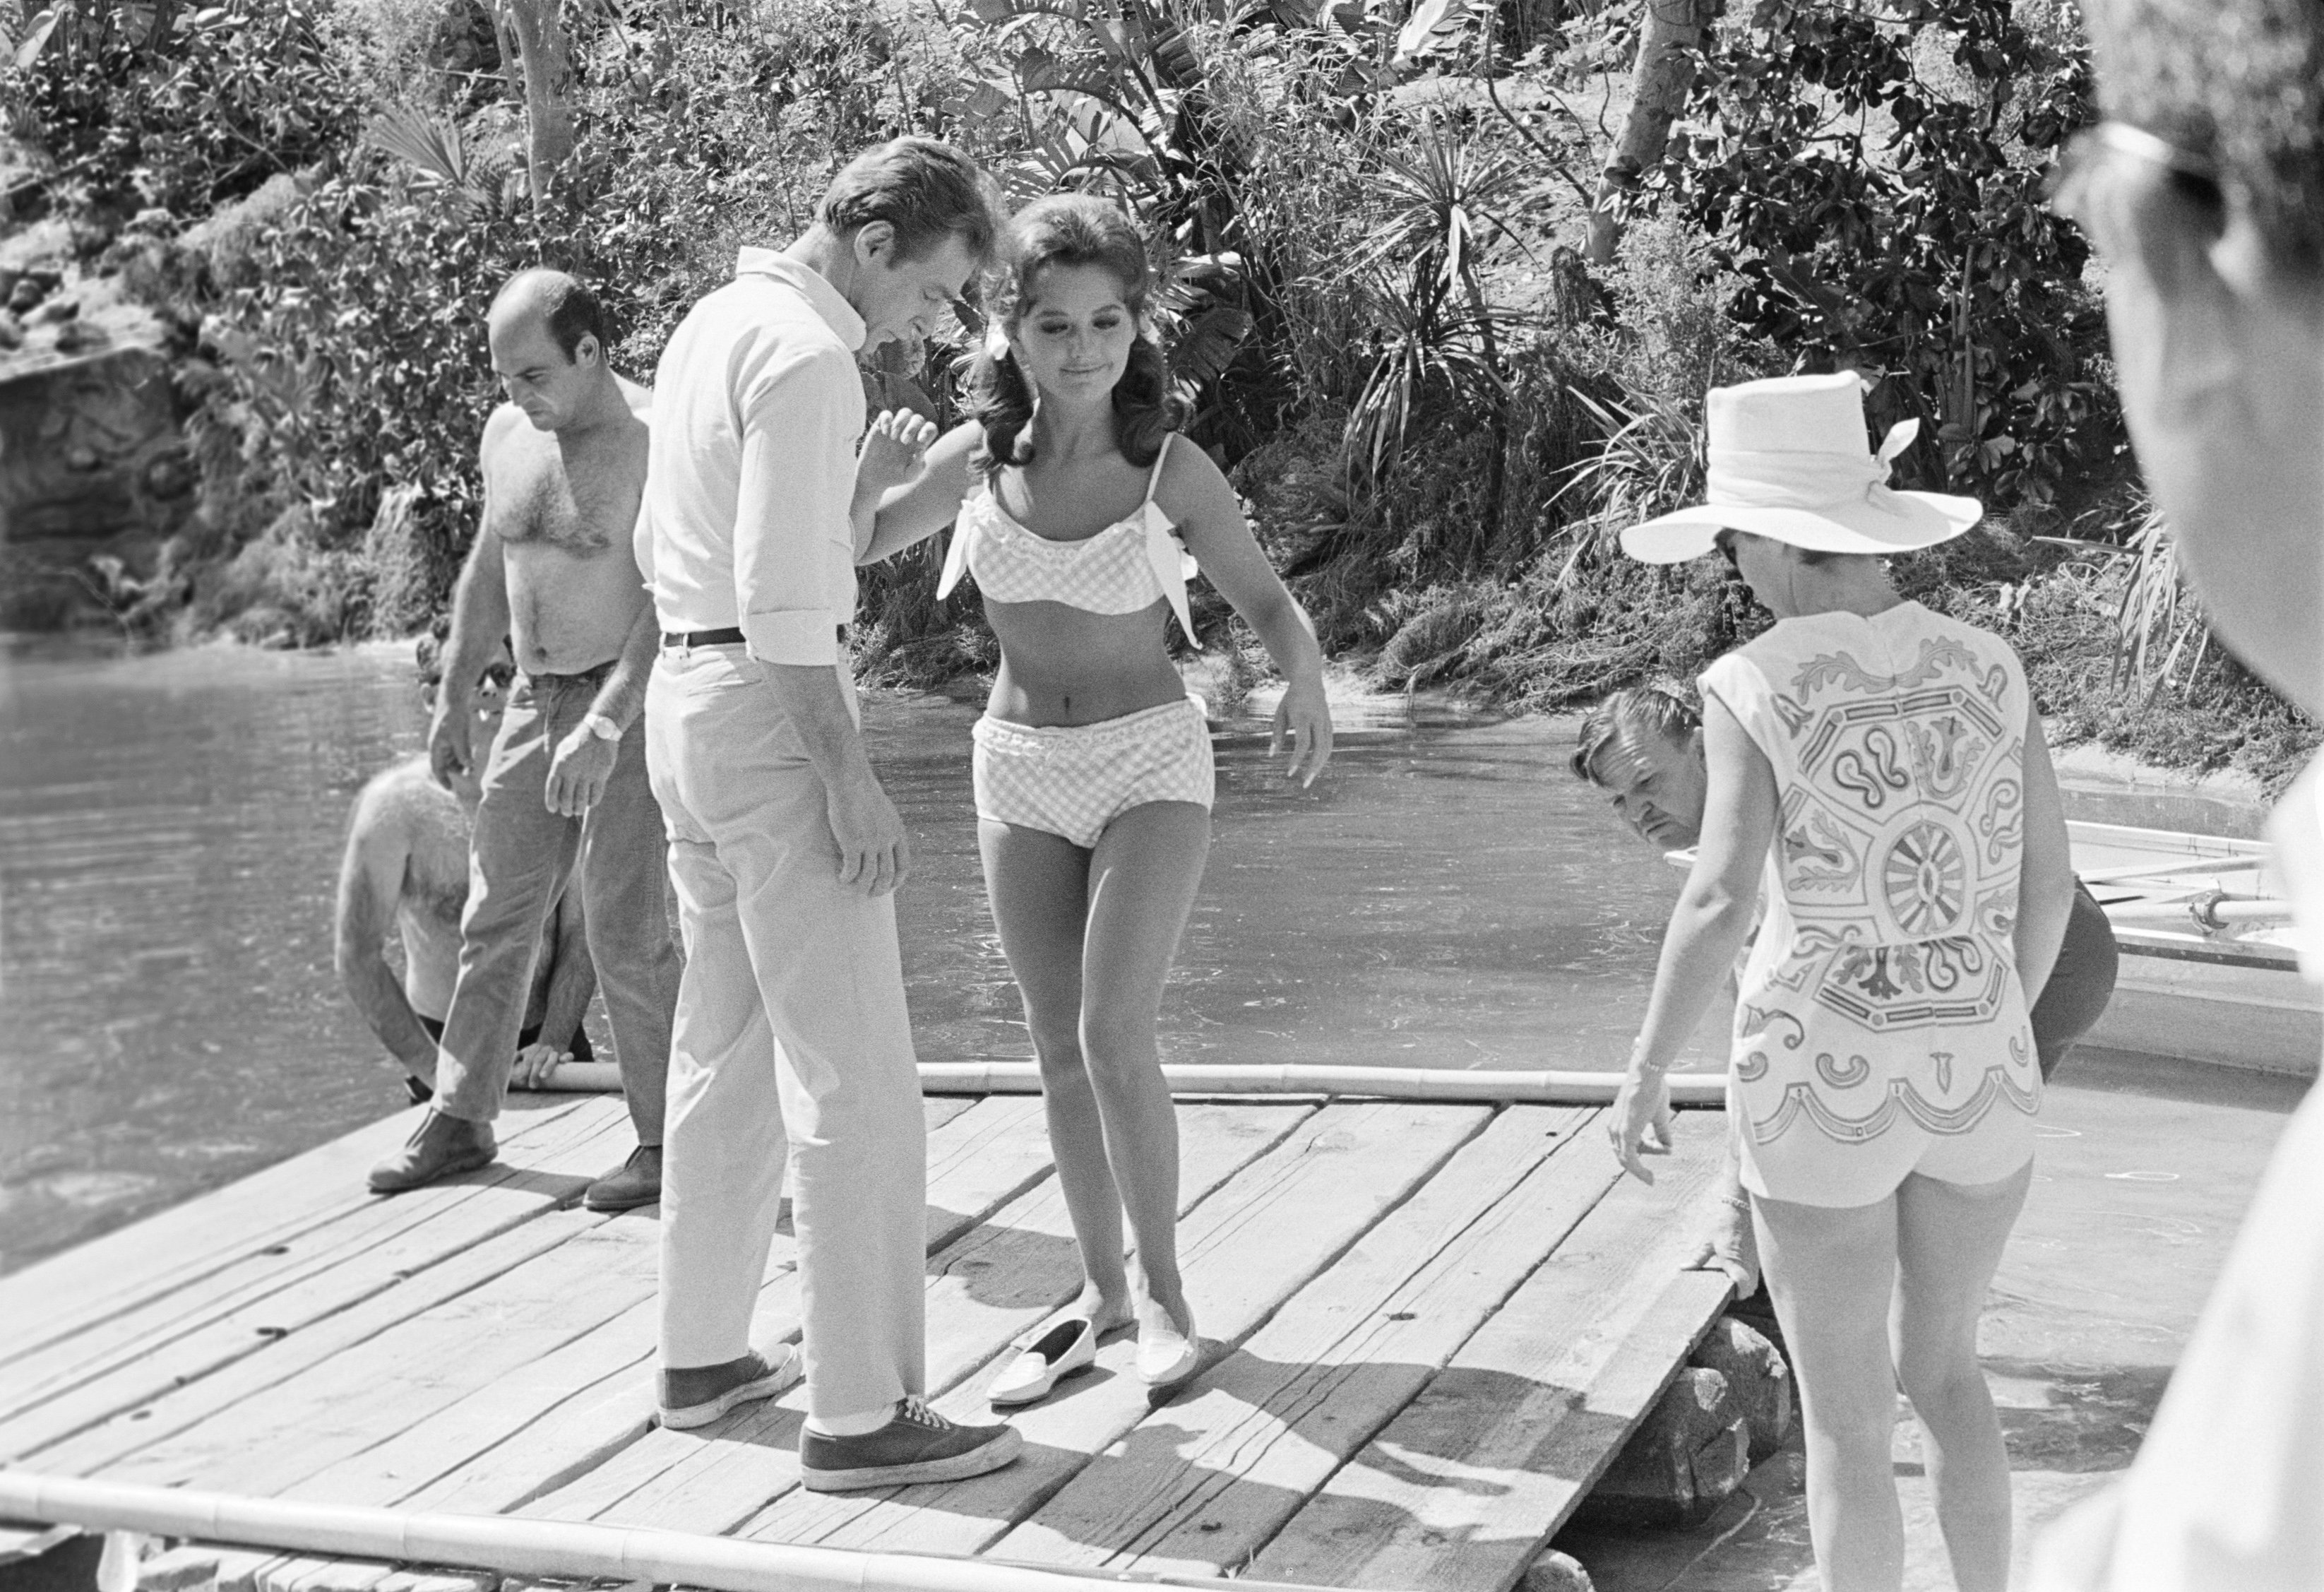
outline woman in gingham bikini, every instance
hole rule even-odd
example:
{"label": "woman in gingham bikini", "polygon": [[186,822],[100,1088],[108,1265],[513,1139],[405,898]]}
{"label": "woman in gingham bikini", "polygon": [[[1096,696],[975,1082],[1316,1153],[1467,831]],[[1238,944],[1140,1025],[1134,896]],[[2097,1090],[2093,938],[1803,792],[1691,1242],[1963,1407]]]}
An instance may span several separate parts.
{"label": "woman in gingham bikini", "polygon": [[[1290,775],[1310,784],[1330,756],[1332,731],[1314,628],[1255,544],[1235,494],[1209,457],[1173,434],[1182,412],[1161,350],[1141,324],[1151,274],[1143,241],[1121,210],[1093,197],[1066,194],[1036,201],[1009,228],[988,346],[973,375],[972,420],[935,443],[918,477],[885,495],[864,560],[883,558],[958,518],[938,595],[973,574],[1002,651],[1001,665],[974,738],[974,788],[988,890],[1001,943],[1021,991],[1042,1074],[1052,1145],[1087,1279],[1072,1311],[1026,1343],[989,1390],[994,1403],[1028,1403],[1093,1361],[1099,1335],[1136,1321],[1136,1374],[1156,1386],[1182,1383],[1200,1366],[1200,1347],[1176,1259],[1177,1134],[1155,1039],[1162,988],[1206,864],[1213,787],[1212,755],[1202,706],[1189,698],[1166,644],[1171,619],[1193,640],[1185,579],[1196,564],[1259,635],[1289,683],[1274,721],[1276,750],[1291,745]],[[1145,1286],[1133,1299],[1125,1268],[1124,1212]]]}

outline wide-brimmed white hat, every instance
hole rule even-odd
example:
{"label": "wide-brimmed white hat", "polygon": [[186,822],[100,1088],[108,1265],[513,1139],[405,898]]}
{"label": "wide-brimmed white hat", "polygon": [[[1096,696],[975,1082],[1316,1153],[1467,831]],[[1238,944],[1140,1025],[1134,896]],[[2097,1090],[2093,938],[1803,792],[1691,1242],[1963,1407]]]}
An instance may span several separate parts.
{"label": "wide-brimmed white hat", "polygon": [[1619,539],[1627,554],[1649,563],[1676,563],[1711,552],[1718,532],[1730,527],[1813,551],[1877,555],[1903,552],[1942,542],[1966,532],[1982,516],[1982,505],[1972,498],[1887,487],[1891,461],[1918,433],[1917,419],[1894,425],[1876,454],[1868,449],[1861,378],[1852,372],[1766,379],[1711,390],[1706,398],[1707,470],[1706,502],[1627,529]]}

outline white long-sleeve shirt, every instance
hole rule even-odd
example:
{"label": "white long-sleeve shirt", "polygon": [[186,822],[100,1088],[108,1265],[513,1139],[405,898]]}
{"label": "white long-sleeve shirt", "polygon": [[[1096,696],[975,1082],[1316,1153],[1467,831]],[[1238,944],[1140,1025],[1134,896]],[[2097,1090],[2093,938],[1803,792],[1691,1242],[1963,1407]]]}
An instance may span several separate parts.
{"label": "white long-sleeve shirt", "polygon": [[838,632],[853,616],[857,596],[849,510],[866,403],[854,357],[867,335],[863,319],[818,273],[770,250],[743,248],[733,281],[700,300],[677,328],[658,366],[648,477],[635,537],[638,562],[665,633],[741,627],[751,656],[772,664],[831,666],[838,656]]}

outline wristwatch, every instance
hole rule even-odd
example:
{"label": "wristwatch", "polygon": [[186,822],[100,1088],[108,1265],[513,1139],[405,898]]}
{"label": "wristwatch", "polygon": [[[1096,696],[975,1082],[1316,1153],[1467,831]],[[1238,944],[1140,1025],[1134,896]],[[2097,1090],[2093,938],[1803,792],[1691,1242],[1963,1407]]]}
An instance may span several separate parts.
{"label": "wristwatch", "polygon": [[610,742],[618,742],[624,733],[621,727],[608,717],[600,713],[592,712],[585,716],[580,724],[596,737]]}

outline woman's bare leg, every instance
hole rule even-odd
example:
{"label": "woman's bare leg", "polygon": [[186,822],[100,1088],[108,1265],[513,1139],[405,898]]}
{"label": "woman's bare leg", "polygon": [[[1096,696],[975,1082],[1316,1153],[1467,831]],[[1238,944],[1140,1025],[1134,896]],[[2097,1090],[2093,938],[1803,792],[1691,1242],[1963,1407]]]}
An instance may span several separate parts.
{"label": "woman's bare leg", "polygon": [[1114,1184],[1097,1101],[1081,1051],[1082,972],[1091,853],[1047,830],[981,820],[980,839],[990,902],[1001,943],[1021,995],[1041,1074],[1047,1120],[1060,1185],[1084,1263],[1086,1282],[1074,1311],[1104,1328],[1129,1322],[1133,1314],[1124,1261],[1121,1195]]}
{"label": "woman's bare leg", "polygon": [[1992,1278],[2030,1187],[2031,1162],[2010,1177],[1982,1184],[1953,1184],[1915,1174],[1896,1193],[1899,1273],[1891,1328],[1897,1374],[1925,1430],[1924,1463],[1959,1592],[2003,1592],[2008,1583],[2012,1528],[2010,1474],[2006,1443],[1976,1352],[1978,1326]]}
{"label": "woman's bare leg", "polygon": [[1178,1264],[1176,1237],[1179,1183],[1178,1137],[1173,1101],[1160,1070],[1156,1032],[1163,988],[1204,873],[1210,837],[1208,809],[1187,802],[1153,802],[1130,809],[1106,828],[1090,858],[1088,907],[1082,962],[1081,1050],[1102,1126],[1107,1156],[1135,1244],[1146,1294],[1137,1304],[1141,1327],[1170,1325],[1187,1332],[1193,1326]]}
{"label": "woman's bare leg", "polygon": [[1759,1254],[1799,1386],[1806,1450],[1806,1487],[1812,1540],[1825,1592],[1896,1592],[1903,1576],[1904,1535],[1891,1457],[1896,1385],[1886,1326],[1897,1265],[1897,1205],[1894,1196],[1871,1206],[1833,1208],[1752,1198]]}

